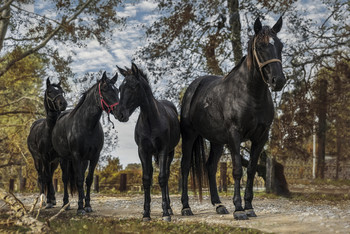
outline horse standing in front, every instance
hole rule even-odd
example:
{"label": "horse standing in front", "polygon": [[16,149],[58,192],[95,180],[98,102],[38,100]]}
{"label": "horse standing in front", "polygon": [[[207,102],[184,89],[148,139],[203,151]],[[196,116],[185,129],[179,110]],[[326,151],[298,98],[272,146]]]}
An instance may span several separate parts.
{"label": "horse standing in front", "polygon": [[51,208],[56,205],[55,192],[52,181],[53,173],[57,168],[59,163],[57,154],[54,150],[51,141],[51,134],[59,114],[67,108],[67,102],[63,96],[64,92],[61,87],[60,83],[52,85],[48,77],[46,83],[46,88],[44,96],[44,105],[46,113],[46,118],[35,121],[32,125],[27,140],[28,148],[34,160],[35,167],[38,174],[38,181],[40,192],[41,194],[45,194],[47,199],[45,208]]}
{"label": "horse standing in front", "polygon": [[[255,36],[248,41],[248,54],[241,61],[226,77],[210,76],[202,76],[192,82],[186,91],[182,103],[180,124],[182,137],[182,149],[183,155],[181,164],[182,176],[182,215],[193,215],[188,202],[188,176],[191,165],[197,176],[201,184],[201,171],[207,170],[210,188],[211,202],[216,208],[217,213],[224,214],[228,213],[227,209],[222,205],[217,191],[216,180],[217,165],[222,154],[224,144],[228,144],[234,167],[233,173],[234,181],[234,194],[233,201],[235,206],[234,219],[243,220],[256,216],[252,206],[253,194],[253,184],[259,156],[268,138],[269,131],[274,115],[274,109],[269,86],[275,91],[281,91],[286,81],[282,69],[281,54],[283,46],[277,35],[282,26],[282,18],[271,28],[262,25],[258,17],[254,24]],[[240,143],[247,140],[251,141],[251,152],[247,172],[248,178],[244,198],[245,206],[243,209],[240,191],[240,183],[242,175],[242,165],[240,151]],[[206,162],[203,147],[203,137],[210,142],[210,150],[209,157]]]}
{"label": "horse standing in front", "polygon": [[158,178],[162,193],[162,198],[163,220],[170,221],[173,213],[170,206],[170,202],[168,185],[168,181],[170,173],[170,165],[174,156],[174,147],[178,144],[180,136],[180,129],[176,107],[171,102],[164,100],[157,101],[153,95],[147,78],[143,72],[133,63],[131,69],[124,70],[124,69],[117,67],[125,78],[119,88],[121,93],[120,104],[117,109],[117,116],[119,121],[126,122],[137,107],[140,107],[140,114],[135,127],[135,141],[138,146],[139,157],[141,161],[143,170],[144,206],[143,221],[150,221],[150,204],[151,200],[150,193],[153,171],[152,158],[154,154],[156,163],[159,165],[160,171]]}
{"label": "horse standing in front", "polygon": [[[61,158],[62,162],[61,165],[63,177],[67,179],[64,183],[68,182],[67,174],[70,177],[74,176],[74,180],[79,193],[78,208],[77,214],[84,214],[92,211],[90,203],[90,191],[93,179],[94,171],[97,164],[104,141],[103,129],[99,121],[104,110],[109,114],[112,113],[116,117],[116,112],[115,108],[119,102],[118,93],[120,92],[114,86],[117,80],[117,73],[112,79],[108,79],[105,72],[100,80],[82,95],[76,107],[71,111],[66,112],[62,114],[57,121],[52,133],[52,143],[55,150]],[[86,187],[85,208],[84,205],[84,190],[83,186],[84,178],[84,174],[89,161],[89,171],[86,180]],[[65,206],[68,202],[68,194],[65,184],[65,192],[63,201]],[[70,171],[67,170],[67,165],[72,167]]]}

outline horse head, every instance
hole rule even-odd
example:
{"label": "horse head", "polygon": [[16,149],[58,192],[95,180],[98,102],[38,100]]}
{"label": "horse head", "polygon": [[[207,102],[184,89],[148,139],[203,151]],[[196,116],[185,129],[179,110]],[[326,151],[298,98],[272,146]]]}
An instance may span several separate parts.
{"label": "horse head", "polygon": [[121,93],[120,98],[120,105],[117,112],[118,112],[117,116],[119,121],[123,122],[127,122],[130,116],[139,105],[140,107],[140,96],[142,85],[148,83],[148,81],[144,73],[140,70],[138,68],[133,62],[131,68],[131,69],[126,68],[126,70],[121,68],[117,66],[120,72],[125,78],[119,88]]}
{"label": "horse head", "polygon": [[277,33],[281,30],[282,24],[282,17],[280,17],[276,24],[271,28],[267,26],[262,26],[259,18],[257,18],[254,24],[254,28],[255,34],[253,38],[250,42],[254,63],[257,67],[262,78],[265,83],[271,87],[273,91],[279,91],[282,89],[286,82],[282,67],[282,56],[281,56],[283,45],[279,38],[277,37]]}
{"label": "horse head", "polygon": [[59,111],[63,111],[66,109],[67,105],[67,103],[63,95],[65,93],[61,87],[61,82],[60,82],[57,84],[51,84],[50,80],[51,79],[47,78],[46,82],[45,101],[45,105],[47,108],[49,110],[58,112]]}
{"label": "horse head", "polygon": [[114,77],[110,79],[106,77],[106,72],[104,72],[101,79],[98,82],[98,90],[100,99],[100,103],[102,110],[106,111],[108,114],[112,112],[113,116],[116,118],[116,108],[119,103],[119,90],[114,86],[117,80],[118,76],[117,72]]}

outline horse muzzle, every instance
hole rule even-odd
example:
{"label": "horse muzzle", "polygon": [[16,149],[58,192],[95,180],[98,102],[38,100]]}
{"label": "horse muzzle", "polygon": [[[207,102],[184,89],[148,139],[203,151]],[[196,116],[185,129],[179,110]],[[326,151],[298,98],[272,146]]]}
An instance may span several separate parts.
{"label": "horse muzzle", "polygon": [[284,76],[284,75],[280,76],[273,76],[270,81],[271,87],[273,92],[274,91],[281,91],[284,86],[286,82],[286,80]]}

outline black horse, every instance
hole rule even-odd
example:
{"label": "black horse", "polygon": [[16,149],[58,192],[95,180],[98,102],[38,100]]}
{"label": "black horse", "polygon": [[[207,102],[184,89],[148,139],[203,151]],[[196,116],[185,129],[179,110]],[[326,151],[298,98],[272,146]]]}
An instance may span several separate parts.
{"label": "black horse", "polygon": [[[283,45],[277,36],[282,26],[282,18],[271,28],[262,25],[258,17],[254,24],[255,35],[248,43],[248,54],[241,61],[226,77],[204,76],[193,81],[186,91],[182,103],[180,123],[181,128],[183,157],[181,162],[182,176],[182,215],[193,215],[188,203],[188,177],[191,166],[196,173],[199,183],[201,183],[200,171],[206,171],[208,176],[212,203],[218,213],[224,214],[228,212],[221,202],[218,195],[215,177],[217,170],[217,165],[222,153],[224,144],[228,144],[234,166],[233,175],[235,184],[233,201],[235,206],[234,218],[242,220],[257,216],[252,207],[253,193],[253,183],[259,156],[268,138],[269,131],[274,115],[274,109],[269,86],[275,91],[280,91],[286,82],[282,69],[281,54]],[[242,175],[242,165],[240,153],[240,143],[249,139],[252,143],[249,164],[247,168],[247,184],[244,197],[245,205],[243,210],[240,192],[240,182]],[[203,137],[210,141],[209,159],[205,160],[203,149]]]}
{"label": "black horse", "polygon": [[[115,108],[118,104],[119,100],[118,96],[119,92],[114,86],[118,76],[117,73],[112,79],[108,79],[105,72],[102,77],[99,81],[83,94],[76,107],[72,110],[61,114],[57,121],[52,133],[52,143],[54,148],[61,158],[62,162],[61,164],[63,175],[64,183],[67,184],[68,178],[74,176],[76,186],[79,194],[78,207],[77,214],[84,214],[92,211],[90,203],[90,190],[93,179],[94,170],[98,161],[104,141],[103,129],[99,121],[103,111],[106,111],[108,114],[112,112],[115,117]],[[85,200],[85,210],[83,205],[84,193],[83,182],[84,184],[84,174],[89,161],[89,171],[86,180],[86,184],[87,188]],[[65,206],[68,202],[68,195],[66,185],[65,186],[65,192],[63,201]],[[70,174],[66,166],[71,164],[72,169]]]}
{"label": "black horse", "polygon": [[46,204],[47,202],[46,208],[50,208],[56,205],[55,193],[52,181],[53,174],[59,163],[57,154],[54,150],[51,141],[51,134],[59,114],[67,108],[67,102],[63,96],[64,92],[59,84],[51,84],[49,78],[46,79],[46,90],[44,96],[44,105],[46,112],[46,119],[39,119],[32,124],[27,140],[28,148],[34,160],[35,167],[38,174],[38,182],[41,195],[42,193],[46,194],[47,199]]}
{"label": "black horse", "polygon": [[119,70],[125,78],[119,88],[121,93],[120,104],[117,109],[117,116],[119,121],[124,122],[128,121],[129,117],[137,107],[140,107],[140,114],[135,129],[135,141],[138,146],[139,157],[141,161],[143,170],[144,206],[143,221],[150,221],[150,189],[152,182],[153,167],[152,164],[152,155],[154,155],[156,163],[160,166],[160,172],[158,178],[162,193],[162,198],[163,220],[170,221],[172,213],[169,196],[168,181],[170,173],[170,165],[174,156],[174,149],[178,142],[180,137],[180,129],[176,107],[171,102],[164,100],[157,101],[152,93],[148,80],[144,73],[136,67],[133,62],[131,69],[124,70],[118,67]]}

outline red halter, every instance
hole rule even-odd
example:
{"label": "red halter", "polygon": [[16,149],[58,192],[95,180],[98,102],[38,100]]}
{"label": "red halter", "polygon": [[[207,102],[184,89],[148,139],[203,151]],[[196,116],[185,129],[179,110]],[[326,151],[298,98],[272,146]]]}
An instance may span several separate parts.
{"label": "red halter", "polygon": [[[99,84],[99,93],[101,102],[101,106],[103,110],[107,112],[109,114],[113,109],[113,108],[119,104],[119,102],[117,102],[111,105],[108,105],[105,100],[104,100],[102,95],[101,93],[100,86],[100,82]],[[104,106],[108,107],[107,108],[107,110],[105,110]]]}

